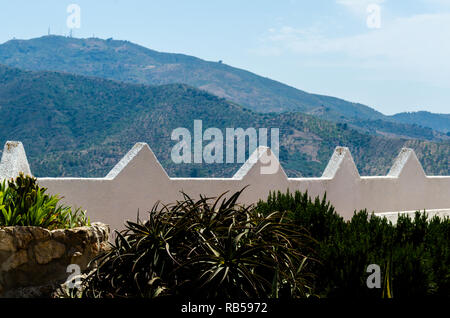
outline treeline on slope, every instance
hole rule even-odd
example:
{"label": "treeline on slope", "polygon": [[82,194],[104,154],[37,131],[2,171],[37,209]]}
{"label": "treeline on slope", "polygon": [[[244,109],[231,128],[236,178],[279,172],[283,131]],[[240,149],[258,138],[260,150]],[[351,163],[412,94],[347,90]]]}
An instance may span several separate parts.
{"label": "treeline on slope", "polygon": [[413,123],[421,125],[428,127],[432,127],[437,130],[441,131],[447,134],[447,136],[450,136],[450,114],[436,114],[424,111],[417,112],[408,112],[396,114],[392,116],[397,122],[409,123]]}
{"label": "treeline on slope", "polygon": [[336,146],[348,146],[362,175],[385,175],[403,145],[409,142],[417,152],[428,174],[449,174],[448,157],[450,145],[446,144],[420,141],[413,142],[398,138],[386,138],[364,134],[347,127],[322,120],[315,117],[299,113],[284,114],[256,113],[203,91],[184,85],[177,84],[160,86],[136,85],[53,72],[29,72],[0,66],[0,143],[10,140],[19,140],[24,143],[33,173],[38,176],[69,176],[100,177],[105,175],[137,141],[147,142],[171,176],[232,176],[242,164],[176,165],[170,160],[170,152],[175,143],[170,137],[173,129],[180,127],[188,128],[193,133],[193,120],[203,120],[203,129],[210,127],[225,128],[229,127],[280,128],[280,161],[290,176],[320,176],[329,160]]}
{"label": "treeline on slope", "polygon": [[436,137],[446,140],[446,138],[441,134],[428,127],[423,127],[416,124],[411,125],[409,124],[394,123],[394,122],[379,120],[361,120],[357,122],[350,122],[354,128],[362,128],[366,131],[373,134],[379,134],[403,136],[406,138],[411,138],[431,140],[435,139],[437,134],[439,135]]}

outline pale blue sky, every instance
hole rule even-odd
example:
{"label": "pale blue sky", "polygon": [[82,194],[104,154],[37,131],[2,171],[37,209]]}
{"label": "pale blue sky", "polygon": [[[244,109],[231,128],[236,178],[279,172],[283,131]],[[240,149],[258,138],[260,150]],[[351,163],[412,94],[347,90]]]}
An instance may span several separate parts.
{"label": "pale blue sky", "polygon": [[[0,19],[0,43],[13,38],[26,39],[45,35],[50,25],[52,34],[68,35],[69,31],[66,25],[68,4],[75,3],[81,7],[81,28],[74,31],[74,36],[125,39],[159,51],[183,53],[214,61],[222,60],[227,64],[248,70],[310,92],[330,95],[369,105],[386,114],[404,111],[428,110],[433,112],[450,113],[450,0],[261,0],[88,0],[42,0],[38,1],[24,0],[7,1],[1,0]],[[368,4],[378,4],[381,9],[381,29],[371,29],[366,25]]]}

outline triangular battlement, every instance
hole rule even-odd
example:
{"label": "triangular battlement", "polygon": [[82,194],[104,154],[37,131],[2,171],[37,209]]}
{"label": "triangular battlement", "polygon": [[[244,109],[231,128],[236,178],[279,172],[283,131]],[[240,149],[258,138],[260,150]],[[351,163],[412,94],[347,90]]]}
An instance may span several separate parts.
{"label": "triangular battlement", "polygon": [[236,173],[233,177],[233,179],[244,179],[256,175],[278,175],[288,179],[283,169],[280,164],[278,159],[270,148],[264,146],[260,146],[255,150],[249,158],[244,164]]}
{"label": "triangular battlement", "polygon": [[334,179],[342,177],[348,178],[352,178],[356,179],[361,178],[350,151],[348,147],[337,147],[336,148],[328,164],[323,173],[322,178]]}
{"label": "triangular battlement", "polygon": [[413,177],[425,178],[426,176],[422,166],[417,157],[413,149],[407,148],[403,148],[398,156],[395,161],[388,174],[391,177],[404,178],[408,176]]}
{"label": "triangular battlement", "polygon": [[31,171],[29,165],[25,151],[22,143],[17,141],[7,141],[5,145],[0,164],[0,179],[6,179],[15,178],[22,172],[27,175],[31,175]]}
{"label": "triangular battlement", "polygon": [[169,179],[169,177],[164,169],[156,157],[153,152],[146,143],[136,143],[133,147],[106,176],[106,179],[114,179],[118,178],[122,175],[128,174],[132,171],[135,171],[137,175],[147,172],[154,178],[160,180]]}

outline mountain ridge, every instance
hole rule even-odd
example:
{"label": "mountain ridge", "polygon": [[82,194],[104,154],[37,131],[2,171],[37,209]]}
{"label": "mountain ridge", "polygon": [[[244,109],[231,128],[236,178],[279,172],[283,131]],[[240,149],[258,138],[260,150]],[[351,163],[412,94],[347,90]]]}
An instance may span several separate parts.
{"label": "mountain ridge", "polygon": [[[360,120],[383,120],[383,133],[396,135],[395,130],[388,130],[389,122],[397,122],[394,117],[387,116],[368,106],[325,95],[311,94],[274,80],[218,62],[206,61],[199,58],[183,54],[158,52],[128,41],[108,39],[104,40],[96,38],[79,39],[59,36],[46,36],[28,40],[12,40],[0,45],[0,63],[22,69],[59,71],[86,76],[91,76],[132,83],[155,85],[182,83],[205,90],[215,95],[229,100],[258,112],[274,112],[297,111],[317,116],[323,119],[346,123],[370,133],[374,132],[358,124]],[[437,140],[445,138],[438,133],[431,134],[428,130],[421,139]],[[406,136],[417,137],[416,124],[402,130],[408,130]]]}
{"label": "mountain ridge", "polygon": [[398,122],[419,124],[423,126],[428,127],[434,126],[438,130],[443,132],[449,135],[450,129],[450,114],[433,113],[426,111],[419,111],[415,112],[404,112],[396,114],[391,116]]}

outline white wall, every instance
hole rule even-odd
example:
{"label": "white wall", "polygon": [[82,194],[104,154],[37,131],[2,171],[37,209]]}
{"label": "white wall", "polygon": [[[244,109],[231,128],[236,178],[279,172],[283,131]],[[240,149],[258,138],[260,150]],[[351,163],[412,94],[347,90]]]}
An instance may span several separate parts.
{"label": "white wall", "polygon": [[[233,178],[202,179],[174,178],[169,177],[147,144],[138,142],[105,178],[38,178],[40,185],[48,188],[50,193],[57,193],[64,197],[63,203],[87,210],[92,221],[98,221],[110,224],[112,229],[122,229],[125,219],[135,220],[139,209],[141,217],[159,200],[164,203],[170,203],[182,198],[180,190],[196,198],[200,194],[216,196],[226,191],[235,192],[248,185],[241,198],[241,203],[251,204],[268,197],[269,191],[278,190],[284,191],[307,190],[311,196],[321,196],[325,193],[338,212],[347,219],[351,218],[355,210],[366,209],[370,212],[397,212],[402,211],[450,209],[450,176],[432,177],[426,176],[413,150],[407,148],[402,150],[387,176],[379,177],[364,177],[360,176],[348,148],[337,147],[321,178],[288,178],[269,148],[260,147],[236,174]],[[23,145],[19,142],[7,142],[0,165],[0,178],[13,177],[20,171],[30,172]],[[277,166],[278,170],[273,174],[261,174],[268,159]]]}

